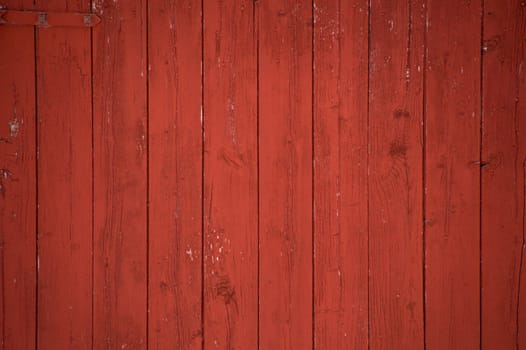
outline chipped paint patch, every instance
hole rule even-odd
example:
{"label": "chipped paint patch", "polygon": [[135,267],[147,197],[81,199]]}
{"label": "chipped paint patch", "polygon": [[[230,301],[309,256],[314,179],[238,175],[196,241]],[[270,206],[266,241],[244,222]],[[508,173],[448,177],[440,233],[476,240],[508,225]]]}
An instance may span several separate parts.
{"label": "chipped paint patch", "polygon": [[20,123],[18,119],[16,117],[8,122],[10,130],[10,133],[11,137],[17,137],[18,133],[19,133]]}
{"label": "chipped paint patch", "polygon": [[186,251],[186,253],[192,262],[193,261],[194,261],[193,251],[192,251],[191,247],[188,247]]}

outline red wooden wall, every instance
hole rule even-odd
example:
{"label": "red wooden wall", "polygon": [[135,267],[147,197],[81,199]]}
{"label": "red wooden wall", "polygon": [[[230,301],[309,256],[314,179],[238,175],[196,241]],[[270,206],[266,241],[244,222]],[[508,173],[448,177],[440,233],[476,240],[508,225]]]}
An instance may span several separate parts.
{"label": "red wooden wall", "polygon": [[37,10],[66,13],[96,13],[102,21],[94,27],[52,25],[48,27],[0,25],[0,334],[2,349],[403,349],[526,349],[526,278],[524,269],[526,186],[526,1],[516,0],[2,0],[8,10]]}

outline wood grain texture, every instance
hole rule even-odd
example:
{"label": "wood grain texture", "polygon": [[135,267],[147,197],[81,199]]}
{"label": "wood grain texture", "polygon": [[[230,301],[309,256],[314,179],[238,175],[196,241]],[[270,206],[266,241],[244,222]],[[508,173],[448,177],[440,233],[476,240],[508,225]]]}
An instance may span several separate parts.
{"label": "wood grain texture", "polygon": [[368,349],[368,271],[367,146],[368,22],[368,2],[361,0],[347,2],[343,1],[317,0],[314,4],[314,144],[314,236],[315,280],[314,284],[315,348],[320,349]]}
{"label": "wood grain texture", "polygon": [[[37,54],[38,166],[38,314],[37,343],[38,348],[56,348],[91,349],[92,329],[92,173],[91,52],[90,30],[83,28],[44,28],[37,30]],[[89,0],[77,3],[73,1],[37,1],[37,7],[49,10],[66,10],[89,11]]]}
{"label": "wood grain texture", "polygon": [[482,242],[482,349],[516,349],[526,346],[525,312],[526,304],[526,290],[519,284],[524,283],[523,253],[524,239],[524,216],[526,141],[526,83],[525,79],[526,37],[526,10],[520,1],[512,0],[503,1],[489,0],[484,3],[483,80],[482,89],[483,93],[482,184],[481,238]]}
{"label": "wood grain texture", "polygon": [[257,3],[259,27],[259,100],[260,198],[259,202],[260,242],[260,349],[308,349],[312,348],[312,191],[312,1],[270,0]]}
{"label": "wood grain texture", "polygon": [[202,197],[201,193],[202,177],[201,90],[201,3],[189,0],[155,1],[149,4],[148,52],[149,56],[149,220],[149,349],[202,349],[201,293]]}
{"label": "wood grain texture", "polygon": [[428,4],[427,25],[426,98],[426,157],[425,172],[426,214],[426,337],[427,349],[479,349],[480,343],[480,179],[480,119],[481,9],[479,1],[429,0]]}
{"label": "wood grain texture", "polygon": [[101,23],[93,29],[94,85],[94,280],[94,348],[101,349],[128,348],[139,349],[146,348],[147,318],[147,167],[147,101],[146,10],[146,2],[142,0],[125,1],[95,0],[93,10],[102,17]]}
{"label": "wood grain texture", "polygon": [[[0,42],[2,47],[10,49],[0,53],[0,218],[0,252],[1,258],[0,321],[0,339],[3,349],[35,349],[36,289],[36,156],[35,133],[35,102],[34,29],[30,27],[26,28],[0,27]],[[3,3],[11,8],[20,9],[30,5],[32,1],[9,0]]]}
{"label": "wood grain texture", "polygon": [[525,0],[126,0],[4,0],[9,9],[65,12],[94,11],[103,21],[94,28],[13,26],[0,24],[0,349],[285,349],[428,349],[518,349],[526,346],[526,139],[525,89],[526,7]]}
{"label": "wood grain texture", "polygon": [[254,2],[250,0],[206,1],[204,9],[204,130],[205,134],[204,175],[204,308],[205,349],[258,349],[258,218],[257,77],[257,66],[256,53],[257,33],[254,21]]}
{"label": "wood grain texture", "polygon": [[369,88],[369,256],[370,280],[369,289],[370,311],[370,349],[417,349],[423,347],[424,339],[423,295],[423,234],[422,149],[423,44],[424,14],[423,1],[417,0],[398,2],[375,0],[371,2]]}

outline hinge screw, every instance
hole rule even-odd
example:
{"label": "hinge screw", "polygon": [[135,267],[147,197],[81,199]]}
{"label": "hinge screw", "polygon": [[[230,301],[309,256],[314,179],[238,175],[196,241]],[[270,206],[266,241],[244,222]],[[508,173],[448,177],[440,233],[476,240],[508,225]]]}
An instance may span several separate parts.
{"label": "hinge screw", "polygon": [[47,14],[45,13],[39,13],[38,16],[38,25],[41,26],[46,26],[48,25],[47,18]]}
{"label": "hinge screw", "polygon": [[89,26],[93,25],[92,24],[92,19],[91,15],[85,15],[83,20],[84,24],[84,25]]}

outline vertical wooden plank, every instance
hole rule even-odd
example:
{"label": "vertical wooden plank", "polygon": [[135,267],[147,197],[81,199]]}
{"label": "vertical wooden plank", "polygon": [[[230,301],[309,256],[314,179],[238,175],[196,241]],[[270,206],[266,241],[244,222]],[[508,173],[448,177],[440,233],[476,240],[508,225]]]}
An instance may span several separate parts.
{"label": "vertical wooden plank", "polygon": [[367,162],[368,8],[368,1],[363,0],[345,1],[315,0],[314,33],[314,208],[314,252],[315,348],[320,349],[368,349],[368,257]]}
{"label": "vertical wooden plank", "polygon": [[152,1],[148,5],[149,89],[149,240],[149,347],[153,349],[201,349],[202,340],[201,331],[201,256],[202,200],[201,190],[202,182],[201,87],[201,3],[190,0]]}
{"label": "vertical wooden plank", "polygon": [[370,12],[370,58],[369,75],[370,79],[369,106],[369,169],[370,287],[370,349],[418,349],[423,347],[424,341],[423,292],[423,234],[422,131],[424,15],[423,0],[396,1],[372,0]]}
{"label": "vertical wooden plank", "polygon": [[[9,349],[31,349],[35,347],[36,274],[36,191],[35,102],[34,29],[30,27],[14,27],[0,26],[0,44],[3,49],[0,55],[0,74],[2,82],[0,86],[0,235],[1,273],[0,333],[2,348]],[[19,9],[32,5],[33,1],[8,0],[2,3],[10,8]]]}
{"label": "vertical wooden plank", "polygon": [[519,322],[520,311],[524,312],[526,292],[520,285],[524,278],[523,260],[524,230],[524,198],[525,194],[524,171],[524,162],[526,158],[526,89],[525,79],[526,3],[515,0],[488,0],[484,2],[483,90],[482,189],[482,238],[482,349],[514,349],[526,346],[526,333],[525,324]]}
{"label": "vertical wooden plank", "polygon": [[258,349],[258,207],[257,140],[257,71],[256,48],[257,33],[254,24],[254,1],[248,0],[229,1],[206,1],[204,8],[204,126],[205,135],[204,182],[204,255],[204,327],[205,337],[204,348],[209,349]]}
{"label": "vertical wooden plank", "polygon": [[[37,344],[39,348],[67,348],[90,349],[92,336],[92,162],[91,64],[90,30],[86,28],[44,28],[37,30],[37,56],[38,168],[38,312]],[[36,5],[39,9],[62,11],[89,11],[89,1],[85,0],[81,2],[58,0],[54,1],[37,1]]]}
{"label": "vertical wooden plank", "polygon": [[312,2],[295,0],[270,0],[257,2],[259,19],[259,88],[260,216],[260,349],[312,349],[312,342],[312,195]]}
{"label": "vertical wooden plank", "polygon": [[95,0],[93,10],[101,16],[102,22],[93,30],[94,80],[94,296],[94,348],[100,349],[129,348],[146,348],[147,318],[147,206],[147,148],[146,59],[146,0],[123,1]]}
{"label": "vertical wooden plank", "polygon": [[427,28],[426,97],[426,161],[425,168],[426,200],[425,204],[426,244],[426,335],[427,349],[478,349],[480,345],[480,215],[480,105],[481,1],[428,0]]}

